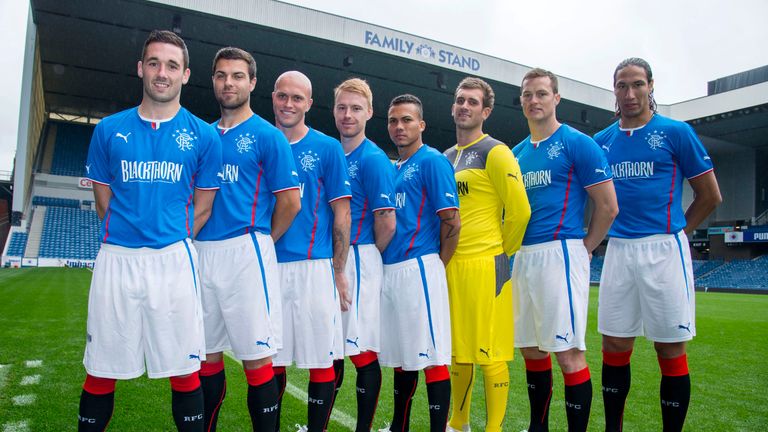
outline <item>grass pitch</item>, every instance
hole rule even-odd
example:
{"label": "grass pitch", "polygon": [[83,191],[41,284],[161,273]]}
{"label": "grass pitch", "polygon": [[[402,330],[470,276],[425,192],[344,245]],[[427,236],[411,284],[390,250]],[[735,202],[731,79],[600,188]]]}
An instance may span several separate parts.
{"label": "grass pitch", "polygon": [[[85,374],[82,364],[88,289],[91,274],[87,269],[0,269],[0,430],[18,430],[25,421],[28,431],[59,431],[75,429],[80,390]],[[692,400],[686,425],[689,431],[768,431],[768,347],[762,337],[768,327],[768,296],[719,293],[697,293],[697,326],[699,336],[689,345],[689,363],[692,379]],[[168,381],[142,378],[118,383],[115,412],[109,428],[115,431],[175,431],[170,412],[170,389]],[[625,428],[629,431],[661,430],[658,396],[659,370],[651,343],[638,338],[632,360],[632,386],[625,415]],[[219,431],[250,431],[250,421],[245,404],[246,384],[240,365],[227,357],[228,395],[220,414]],[[596,331],[597,289],[592,289],[591,298],[587,357],[593,378],[593,399],[590,430],[603,430],[603,409],[600,388],[600,338]],[[510,391],[505,430],[517,432],[527,426],[528,406],[523,362],[518,358],[510,364]],[[555,366],[553,399],[551,405],[550,430],[566,431],[563,401],[562,376]],[[304,402],[286,393],[283,405],[282,430],[292,432],[294,424],[306,422],[306,406]],[[336,404],[337,409],[355,418],[354,366],[348,362],[343,386]],[[384,369],[383,386],[374,427],[383,428],[392,414],[392,372]],[[427,401],[422,374],[413,407],[411,430],[428,431]],[[485,419],[482,373],[478,370],[472,401],[472,429],[482,431]],[[306,390],[307,373],[299,370],[289,370],[289,383]],[[342,423],[332,421],[329,431],[350,430]]]}

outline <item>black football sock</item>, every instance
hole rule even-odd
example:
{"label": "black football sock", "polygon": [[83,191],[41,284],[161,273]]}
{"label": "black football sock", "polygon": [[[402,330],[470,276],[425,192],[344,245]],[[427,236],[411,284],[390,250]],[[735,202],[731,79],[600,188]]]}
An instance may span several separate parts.
{"label": "black football sock", "polygon": [[204,422],[204,402],[202,389],[198,386],[195,390],[186,392],[182,391],[172,390],[172,410],[174,421],[179,432],[203,432],[205,427]]}
{"label": "black football sock", "polygon": [[552,393],[552,370],[551,357],[547,357],[543,359],[525,359],[526,371],[526,377],[530,410],[530,419],[528,429],[529,432],[548,432],[548,417]]}
{"label": "black football sock", "polygon": [[272,431],[276,429],[278,420],[278,395],[279,393],[277,381],[273,378],[258,386],[248,385],[247,403],[253,427],[253,431]]}
{"label": "black football sock", "polygon": [[451,389],[450,376],[446,366],[438,366],[425,371],[428,398],[430,421],[430,432],[445,432],[450,411],[450,403]]}
{"label": "black football sock", "polygon": [[567,419],[569,432],[585,432],[587,429],[591,407],[592,393],[592,386],[589,369],[586,367],[581,370],[570,374],[564,374],[565,388],[564,394]]}
{"label": "black football sock", "polygon": [[99,395],[90,393],[83,389],[81,394],[78,417],[78,432],[101,432],[105,430],[108,425],[113,413],[114,407],[114,392]]}
{"label": "black football sock", "polygon": [[412,399],[417,387],[419,374],[418,371],[407,371],[397,368],[394,374],[394,404],[393,419],[390,427],[390,431],[395,432],[407,432],[409,429]]}
{"label": "black football sock", "polygon": [[382,380],[382,375],[380,366],[378,360],[374,361],[364,366],[356,368],[357,372],[356,387],[358,412],[356,432],[367,432],[371,430],[372,425],[377,406]]}
{"label": "black football sock", "polygon": [[223,361],[215,363],[202,362],[200,373],[200,382],[204,397],[204,426],[206,432],[212,432],[216,431],[219,411],[226,395],[226,381]]}

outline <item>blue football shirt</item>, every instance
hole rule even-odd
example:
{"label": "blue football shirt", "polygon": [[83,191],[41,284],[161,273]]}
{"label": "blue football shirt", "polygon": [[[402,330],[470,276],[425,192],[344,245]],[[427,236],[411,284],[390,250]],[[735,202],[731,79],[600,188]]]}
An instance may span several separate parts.
{"label": "blue football shirt", "polygon": [[[298,188],[298,177],[290,147],[283,133],[259,116],[255,114],[249,119],[230,129],[218,129],[221,138],[223,165],[219,175],[221,186],[213,205],[211,216],[197,236],[197,240],[220,240],[230,238],[253,231],[267,234],[271,234],[271,220],[275,201],[274,194],[286,190]],[[218,128],[218,121],[213,125]]]}
{"label": "blue football shirt", "polygon": [[141,247],[162,248],[192,235],[194,210],[193,201],[195,189],[218,189],[220,184],[218,174],[222,161],[220,140],[213,128],[182,107],[171,120],[160,122],[141,119],[137,107],[104,118],[95,128],[89,149],[86,167],[87,177],[94,182],[111,187],[112,196],[100,229],[101,242],[134,248]]}
{"label": "blue football shirt", "polygon": [[350,244],[375,244],[374,231],[374,211],[389,209],[394,210],[394,180],[395,168],[386,155],[377,145],[366,138],[356,149],[346,156],[352,193],[351,208],[351,227]]}
{"label": "blue football shirt", "polygon": [[395,180],[396,231],[392,240],[382,255],[384,264],[392,264],[434,253],[440,253],[440,220],[437,213],[442,210],[459,208],[459,204],[453,167],[444,155],[430,146],[424,144],[407,160],[398,163]]}
{"label": "blue football shirt", "polygon": [[618,120],[594,137],[604,152],[611,167],[620,211],[609,232],[609,236],[623,238],[637,238],[657,234],[680,232],[686,225],[682,204],[683,178],[691,179],[712,171],[713,165],[703,145],[692,128],[686,123],[655,114],[648,123],[637,129],[620,129]]}
{"label": "blue football shirt", "polygon": [[585,236],[583,225],[586,204],[588,197],[587,188],[611,180],[611,171],[605,158],[597,144],[588,136],[566,125],[561,125],[549,138],[537,143],[532,143],[530,136],[514,147],[513,151],[519,162],[527,195],[531,206],[531,217],[524,236],[523,245],[531,245],[561,239],[579,239]]}
{"label": "blue football shirt", "polygon": [[332,233],[334,216],[331,205],[334,200],[352,198],[345,157],[341,144],[336,140],[320,132],[310,128],[305,137],[299,141],[290,145],[298,175],[301,204],[301,209],[288,230],[275,244],[279,263],[310,259],[331,258],[333,254]]}

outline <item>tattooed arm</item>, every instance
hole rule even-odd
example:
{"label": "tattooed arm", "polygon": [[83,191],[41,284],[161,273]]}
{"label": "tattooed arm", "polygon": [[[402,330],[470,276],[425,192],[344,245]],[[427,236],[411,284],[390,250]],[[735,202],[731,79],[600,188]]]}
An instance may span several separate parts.
{"label": "tattooed arm", "polygon": [[396,227],[396,217],[394,209],[382,209],[374,212],[374,233],[375,245],[380,252],[383,252],[389,244],[394,235]]}
{"label": "tattooed arm", "polygon": [[331,206],[334,214],[333,229],[333,266],[336,285],[340,298],[342,311],[346,311],[351,302],[345,271],[346,264],[350,242],[350,230],[351,222],[350,199],[346,198],[342,198],[331,202]]}
{"label": "tattooed arm", "polygon": [[446,266],[456,250],[459,240],[459,234],[461,226],[459,210],[455,209],[446,209],[438,212],[438,215],[441,221],[440,230],[440,258]]}

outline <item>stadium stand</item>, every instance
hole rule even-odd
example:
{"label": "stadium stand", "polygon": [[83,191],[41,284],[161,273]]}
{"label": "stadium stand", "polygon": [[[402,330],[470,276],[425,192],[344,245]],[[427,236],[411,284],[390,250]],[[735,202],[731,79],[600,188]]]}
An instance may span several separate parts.
{"label": "stadium stand", "polygon": [[733,289],[740,290],[768,290],[768,256],[762,256],[752,260],[735,260],[725,263],[696,279],[696,283],[698,287],[703,288]]}
{"label": "stadium stand", "polygon": [[718,267],[723,265],[725,261],[719,260],[693,260],[692,263],[695,278],[697,279],[707,274],[712,271]]}
{"label": "stadium stand", "polygon": [[58,258],[92,260],[96,257],[100,246],[98,237],[99,223],[97,215],[95,211],[66,207],[51,206],[47,208],[40,247],[39,258]]}
{"label": "stadium stand", "polygon": [[61,207],[76,208],[80,208],[80,201],[75,199],[58,198],[52,197],[38,196],[34,196],[32,201],[33,205],[38,206],[52,206]]}
{"label": "stadium stand", "polygon": [[603,263],[604,263],[604,256],[594,256],[590,262],[590,283],[599,283],[600,281]]}
{"label": "stadium stand", "polygon": [[14,232],[11,237],[9,246],[7,252],[8,256],[23,257],[25,251],[27,240],[27,233],[19,232]]}
{"label": "stadium stand", "polygon": [[57,175],[81,177],[85,175],[85,166],[88,148],[93,130],[93,126],[68,123],[58,123],[57,128],[53,158],[51,166],[51,174]]}

